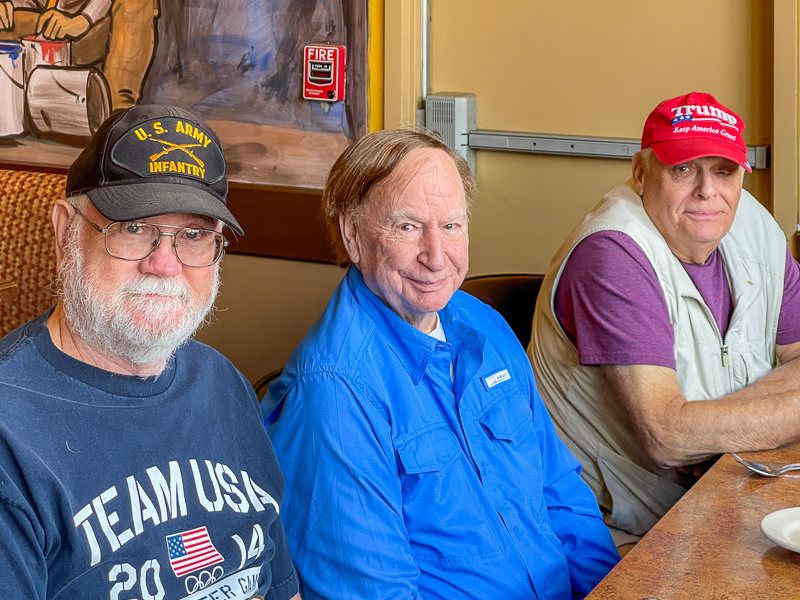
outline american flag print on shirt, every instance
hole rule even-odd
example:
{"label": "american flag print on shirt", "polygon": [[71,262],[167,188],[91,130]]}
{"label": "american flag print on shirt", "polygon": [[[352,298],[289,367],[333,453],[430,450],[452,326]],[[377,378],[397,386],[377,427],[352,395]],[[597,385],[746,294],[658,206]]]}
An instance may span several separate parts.
{"label": "american flag print on shirt", "polygon": [[177,577],[181,577],[199,569],[207,567],[225,560],[212,543],[206,526],[172,535],[166,537],[171,567]]}

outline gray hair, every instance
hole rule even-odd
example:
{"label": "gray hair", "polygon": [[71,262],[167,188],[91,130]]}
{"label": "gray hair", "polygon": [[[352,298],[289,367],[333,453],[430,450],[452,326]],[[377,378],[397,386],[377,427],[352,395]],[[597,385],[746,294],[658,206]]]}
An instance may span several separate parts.
{"label": "gray hair", "polygon": [[660,162],[656,156],[651,145],[639,151],[645,167],[649,170],[654,166],[654,161]]}
{"label": "gray hair", "polygon": [[66,198],[66,202],[79,210],[84,211],[90,201],[88,195],[84,194],[75,194],[77,195],[70,196]]}
{"label": "gray hair", "polygon": [[444,151],[454,163],[461,179],[469,212],[476,189],[475,183],[466,160],[437,137],[427,132],[398,129],[389,129],[369,133],[344,150],[329,171],[322,196],[322,211],[338,264],[343,267],[349,266],[350,262],[339,227],[339,215],[357,217],[361,208],[374,188],[389,177],[409,154],[416,149],[434,149]]}

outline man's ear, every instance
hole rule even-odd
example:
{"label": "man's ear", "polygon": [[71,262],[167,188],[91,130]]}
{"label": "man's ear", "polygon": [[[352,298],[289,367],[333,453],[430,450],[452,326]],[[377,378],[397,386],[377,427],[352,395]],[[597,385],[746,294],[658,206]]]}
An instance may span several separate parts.
{"label": "man's ear", "polygon": [[351,217],[341,214],[339,216],[339,226],[341,235],[345,249],[351,261],[354,265],[358,265],[360,261],[360,244],[358,238],[358,233],[356,225]]}
{"label": "man's ear", "polygon": [[53,208],[52,215],[52,221],[54,229],[55,248],[56,256],[56,270],[59,270],[64,254],[64,248],[66,243],[69,224],[76,214],[73,206],[64,200],[57,200]]}
{"label": "man's ear", "polygon": [[645,174],[645,162],[641,152],[634,153],[632,160],[632,172],[635,192],[641,196],[643,195]]}

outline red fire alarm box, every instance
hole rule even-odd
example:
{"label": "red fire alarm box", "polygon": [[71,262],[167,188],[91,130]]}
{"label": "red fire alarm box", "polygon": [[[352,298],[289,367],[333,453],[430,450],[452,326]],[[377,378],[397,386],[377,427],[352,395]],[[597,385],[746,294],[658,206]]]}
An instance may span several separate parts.
{"label": "red fire alarm box", "polygon": [[309,45],[304,48],[303,99],[334,102],[343,100],[345,95],[345,66],[346,50],[345,46],[329,45]]}

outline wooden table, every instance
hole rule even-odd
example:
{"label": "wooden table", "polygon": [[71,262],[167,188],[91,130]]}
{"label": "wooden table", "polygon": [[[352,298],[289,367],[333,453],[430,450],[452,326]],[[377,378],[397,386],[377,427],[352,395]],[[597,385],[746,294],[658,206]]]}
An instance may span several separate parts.
{"label": "wooden table", "polygon": [[[607,576],[586,599],[591,600],[723,600],[800,599],[800,555],[776,545],[763,535],[759,527],[762,518],[773,511],[800,505],[800,471],[775,478],[767,478],[752,474],[729,454],[722,457]],[[800,449],[741,454],[743,458],[759,461],[800,462]]]}

